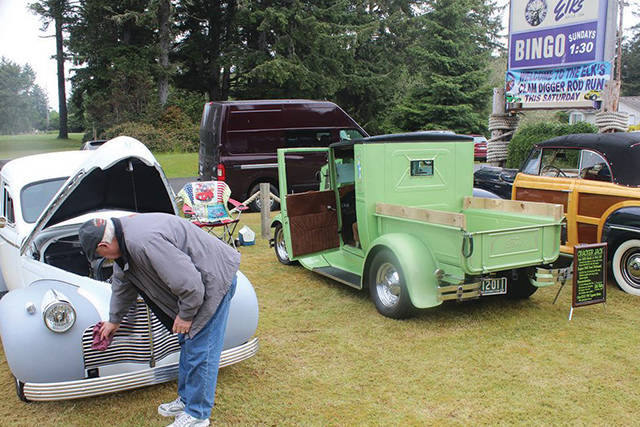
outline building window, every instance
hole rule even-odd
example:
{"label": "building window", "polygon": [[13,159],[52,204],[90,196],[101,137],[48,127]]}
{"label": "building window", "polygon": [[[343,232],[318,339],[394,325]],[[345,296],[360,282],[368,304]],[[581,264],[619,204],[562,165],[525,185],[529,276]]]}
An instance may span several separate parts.
{"label": "building window", "polygon": [[585,117],[583,113],[579,112],[572,112],[569,117],[569,124],[573,124],[585,121]]}

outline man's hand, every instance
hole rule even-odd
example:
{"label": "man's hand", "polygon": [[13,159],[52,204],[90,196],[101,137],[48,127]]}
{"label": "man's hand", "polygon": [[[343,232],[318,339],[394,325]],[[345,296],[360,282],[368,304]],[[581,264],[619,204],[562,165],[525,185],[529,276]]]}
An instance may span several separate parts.
{"label": "man's hand", "polygon": [[185,334],[189,332],[192,322],[193,321],[186,321],[182,319],[178,316],[176,316],[173,327],[172,331],[174,332],[172,333],[180,333]]}
{"label": "man's hand", "polygon": [[100,331],[100,335],[101,339],[105,339],[112,336],[117,330],[121,324],[117,323],[113,323],[106,321],[102,324]]}

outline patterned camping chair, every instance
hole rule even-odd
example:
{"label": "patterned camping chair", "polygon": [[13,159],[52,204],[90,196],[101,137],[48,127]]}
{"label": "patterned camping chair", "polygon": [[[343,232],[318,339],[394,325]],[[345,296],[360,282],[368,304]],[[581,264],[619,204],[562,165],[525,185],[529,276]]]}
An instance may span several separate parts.
{"label": "patterned camping chair", "polygon": [[[235,242],[233,236],[242,212],[248,208],[230,197],[231,192],[227,184],[223,181],[198,181],[185,184],[177,195],[177,202],[183,216],[206,231],[211,233],[235,248]],[[233,209],[228,210],[228,204],[233,205]]]}

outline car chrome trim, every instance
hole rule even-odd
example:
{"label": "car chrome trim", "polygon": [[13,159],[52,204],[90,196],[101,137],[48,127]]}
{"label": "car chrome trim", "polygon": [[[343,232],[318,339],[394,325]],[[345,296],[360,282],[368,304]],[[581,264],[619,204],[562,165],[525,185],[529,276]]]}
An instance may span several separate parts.
{"label": "car chrome trim", "polygon": [[4,235],[0,234],[0,238],[6,242],[8,244],[14,247],[19,249],[21,247],[15,243],[11,241],[7,238]]}
{"label": "car chrome trim", "polygon": [[148,363],[150,367],[154,367],[156,363],[171,354],[180,350],[177,336],[166,329],[140,297],[124,319],[115,335],[108,349],[102,351],[92,349],[94,325],[90,325],[84,330],[82,338],[82,346],[85,370],[107,365],[127,362],[134,363]]}
{"label": "car chrome trim", "polygon": [[243,164],[238,167],[242,170],[259,169],[266,168],[277,168],[279,164],[275,163],[264,163],[262,164]]}
{"label": "car chrome trim", "polygon": [[630,227],[615,225],[609,225],[609,228],[621,230],[631,232],[640,233],[640,229],[638,229]]}
{"label": "car chrome trim", "polygon": [[[88,397],[152,385],[174,380],[178,374],[178,364],[174,363],[169,365],[146,369],[133,373],[127,373],[87,379],[53,383],[24,383],[24,395],[27,400],[36,401],[47,401]],[[259,338],[255,337],[242,345],[222,351],[220,361],[220,368],[234,364],[247,359],[255,355],[259,347]]]}

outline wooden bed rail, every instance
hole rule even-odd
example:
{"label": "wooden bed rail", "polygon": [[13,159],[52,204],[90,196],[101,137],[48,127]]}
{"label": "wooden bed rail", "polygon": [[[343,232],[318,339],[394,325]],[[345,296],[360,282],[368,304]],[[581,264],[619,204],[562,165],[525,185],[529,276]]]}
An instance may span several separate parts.
{"label": "wooden bed rail", "polygon": [[464,214],[452,212],[405,206],[382,203],[376,203],[376,214],[381,215],[408,219],[459,228],[466,229],[466,219]]}
{"label": "wooden bed rail", "polygon": [[552,217],[555,221],[560,221],[564,216],[563,205],[546,203],[500,199],[495,199],[472,197],[466,196],[463,202],[463,209],[483,209],[500,211],[526,215]]}

